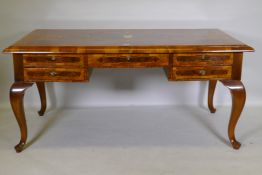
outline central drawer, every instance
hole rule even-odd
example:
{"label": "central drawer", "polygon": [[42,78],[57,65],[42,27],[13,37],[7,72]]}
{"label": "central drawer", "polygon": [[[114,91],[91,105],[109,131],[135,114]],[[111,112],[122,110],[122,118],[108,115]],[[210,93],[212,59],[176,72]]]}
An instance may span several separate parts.
{"label": "central drawer", "polygon": [[169,55],[167,54],[89,54],[88,57],[88,66],[92,67],[111,68],[109,67],[122,68],[129,68],[152,67],[167,67],[169,63]]}

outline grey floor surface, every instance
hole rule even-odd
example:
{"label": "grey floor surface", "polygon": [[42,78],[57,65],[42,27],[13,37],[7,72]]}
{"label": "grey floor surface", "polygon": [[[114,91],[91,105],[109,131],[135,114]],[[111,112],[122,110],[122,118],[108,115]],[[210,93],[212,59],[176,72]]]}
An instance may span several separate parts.
{"label": "grey floor surface", "polygon": [[49,110],[44,117],[38,117],[35,109],[26,110],[29,131],[28,148],[18,155],[12,147],[18,142],[19,130],[16,122],[10,109],[0,109],[0,175],[18,174],[23,175],[79,175],[176,175],[206,175],[226,175],[231,174],[242,175],[262,175],[262,107],[246,107],[241,117],[236,132],[238,140],[242,142],[242,148],[237,151],[232,149],[228,143],[227,134],[227,127],[230,111],[230,107],[219,107],[216,114],[210,114],[206,108],[185,106],[151,106],[147,107],[122,107]]}

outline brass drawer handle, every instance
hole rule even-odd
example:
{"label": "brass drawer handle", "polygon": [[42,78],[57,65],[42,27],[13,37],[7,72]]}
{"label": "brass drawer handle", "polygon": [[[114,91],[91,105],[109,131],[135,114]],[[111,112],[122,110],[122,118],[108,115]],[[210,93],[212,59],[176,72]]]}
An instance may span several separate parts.
{"label": "brass drawer handle", "polygon": [[199,74],[203,76],[206,75],[206,70],[201,70],[200,69]]}
{"label": "brass drawer handle", "polygon": [[55,55],[54,57],[53,55],[50,59],[50,61],[55,61],[56,59]]}
{"label": "brass drawer handle", "polygon": [[51,76],[56,76],[57,74],[57,72],[53,71],[49,73]]}

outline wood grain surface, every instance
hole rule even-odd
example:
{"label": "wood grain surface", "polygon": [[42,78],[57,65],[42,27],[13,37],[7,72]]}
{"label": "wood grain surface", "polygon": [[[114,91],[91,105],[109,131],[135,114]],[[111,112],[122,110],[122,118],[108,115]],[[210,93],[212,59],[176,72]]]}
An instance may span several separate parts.
{"label": "wood grain surface", "polygon": [[216,29],[96,29],[90,30],[68,29],[38,29],[40,30],[35,30],[3,51],[6,53],[33,53],[37,52],[44,53],[131,53],[159,53],[192,52],[203,52],[212,51],[216,52],[220,51],[229,52],[234,52],[253,51],[253,48],[237,40],[220,30]]}

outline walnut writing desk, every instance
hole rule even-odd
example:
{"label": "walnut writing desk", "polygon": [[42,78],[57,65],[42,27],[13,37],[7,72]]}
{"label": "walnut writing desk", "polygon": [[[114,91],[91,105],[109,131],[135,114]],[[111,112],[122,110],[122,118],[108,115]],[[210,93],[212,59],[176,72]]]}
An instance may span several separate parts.
{"label": "walnut writing desk", "polygon": [[169,81],[209,81],[208,98],[208,107],[213,114],[216,110],[213,106],[213,97],[217,81],[219,81],[230,90],[232,98],[232,109],[228,127],[228,133],[229,139],[234,149],[239,149],[241,145],[236,139],[234,132],[237,123],[245,103],[246,95],[245,88],[241,81],[241,76],[243,52],[254,51],[251,47],[233,38],[221,31],[216,29],[186,29],[120,30],[79,30],[43,29],[41,30],[35,30],[3,51],[5,53],[12,53],[13,57],[15,81],[11,87],[10,92],[10,100],[13,111],[19,125],[21,133],[21,139],[18,145],[14,146],[17,152],[21,152],[26,144],[27,136],[27,127],[24,110],[23,99],[25,91],[35,83],[36,83],[40,96],[41,102],[40,116],[44,115],[46,107],[46,95],[44,82],[81,82],[88,81],[90,75],[88,70],[91,68],[144,68],[159,67],[164,68]]}

